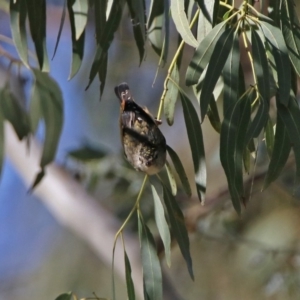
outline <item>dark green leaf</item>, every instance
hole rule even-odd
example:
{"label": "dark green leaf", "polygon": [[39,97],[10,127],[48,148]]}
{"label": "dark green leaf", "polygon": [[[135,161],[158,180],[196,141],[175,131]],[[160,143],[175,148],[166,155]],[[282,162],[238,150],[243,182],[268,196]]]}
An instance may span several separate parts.
{"label": "dark green leaf", "polygon": [[281,17],[281,25],[283,36],[285,40],[289,53],[290,58],[296,72],[300,77],[300,26],[295,7],[292,2],[293,1],[287,0],[282,0]]}
{"label": "dark green leaf", "polygon": [[287,132],[286,127],[278,113],[277,119],[275,137],[274,141],[274,145],[267,173],[264,182],[263,189],[267,188],[271,182],[277,179],[287,161],[291,148],[291,143]]}
{"label": "dark green leaf", "polygon": [[103,33],[101,37],[99,45],[97,47],[93,63],[90,72],[89,78],[89,82],[86,88],[87,90],[99,71],[107,55],[108,50],[114,37],[114,34],[118,27],[122,17],[123,8],[124,6],[125,0],[115,0],[112,5],[109,16],[104,28]]}
{"label": "dark green leaf", "polygon": [[5,86],[0,93],[0,105],[3,117],[7,120],[12,124],[17,135],[20,140],[27,136],[30,132],[30,127],[28,115],[20,103],[10,91],[8,86]]}
{"label": "dark green leaf", "polygon": [[265,37],[270,46],[276,64],[276,68],[278,76],[279,100],[282,104],[286,106],[288,105],[290,89],[291,85],[291,74],[290,63],[288,53],[284,39],[281,30],[275,26],[274,26],[267,22],[261,21],[260,24]]}
{"label": "dark green leaf", "polygon": [[265,127],[265,139],[267,151],[270,158],[272,157],[272,154],[274,146],[274,131],[272,122],[270,117],[269,117]]}
{"label": "dark green leaf", "polygon": [[148,38],[153,48],[158,55],[161,55],[161,53],[163,46],[163,33],[164,15],[164,11],[165,7],[164,5],[165,1],[159,0],[151,0],[150,10],[147,28],[148,26]]}
{"label": "dark green leaf", "polygon": [[186,75],[186,85],[190,86],[191,85],[197,84],[199,80],[202,73],[208,64],[209,62],[217,41],[222,33],[224,32],[225,28],[226,22],[224,21],[213,28],[210,32],[201,42],[197,48],[191,61],[188,67]]}
{"label": "dark green leaf", "polygon": [[[200,97],[200,105],[201,121],[203,122],[205,116],[207,112],[208,107],[213,91],[228,57],[233,45],[234,33],[235,28],[227,28],[221,35],[217,41],[214,49],[206,72]],[[237,47],[238,54],[237,52],[238,57],[234,57],[234,59],[239,61],[239,52]],[[238,43],[234,43],[234,45],[238,45]]]}
{"label": "dark green leaf", "polygon": [[20,58],[26,67],[29,68],[28,61],[27,39],[26,34],[26,22],[27,12],[26,1],[20,0],[10,0],[10,23],[13,41],[15,46],[18,52]]}
{"label": "dark green leaf", "polygon": [[177,241],[182,254],[186,262],[189,273],[192,279],[194,280],[192,265],[192,260],[190,255],[189,242],[188,234],[185,225],[184,218],[183,214],[174,197],[168,189],[164,185],[163,187],[164,199],[169,218],[169,221],[171,226],[172,232]]}
{"label": "dark green leaf", "polygon": [[210,102],[207,114],[210,122],[213,128],[219,133],[220,133],[221,129],[221,124],[218,110],[214,96],[212,96]]}
{"label": "dark green leaf", "polygon": [[73,7],[74,1],[74,0],[67,0],[67,5],[69,16],[71,30],[72,44],[72,61],[70,73],[69,75],[69,79],[73,78],[78,71],[81,65],[84,53],[84,47],[85,33],[84,29],[78,39],[77,36],[76,26],[75,19],[76,21],[75,14]]}
{"label": "dark green leaf", "polygon": [[171,246],[170,248],[171,240],[169,227],[168,225],[165,216],[164,209],[160,196],[158,195],[163,193],[158,193],[158,192],[154,184],[151,184],[152,193],[154,201],[155,217],[156,224],[160,235],[164,245],[165,252],[165,256],[167,264],[170,268],[171,262]]}
{"label": "dark green leaf", "polygon": [[74,159],[81,161],[97,160],[101,159],[106,156],[106,152],[101,149],[97,149],[89,146],[83,146],[85,147],[76,150],[70,151],[68,154],[68,156]]}
{"label": "dark green leaf", "polygon": [[185,171],[180,159],[177,154],[171,147],[167,145],[167,149],[168,153],[171,158],[174,165],[176,171],[180,179],[184,189],[187,195],[190,197],[191,195],[192,194],[190,185]]}
{"label": "dark green leaf", "polygon": [[287,132],[294,151],[295,158],[296,164],[296,173],[299,178],[300,176],[300,110],[295,97],[292,91],[291,91],[289,103],[287,107],[286,107],[280,103],[280,99],[276,98],[277,102],[277,108],[279,117],[281,118],[286,127]]}
{"label": "dark green leaf", "polygon": [[65,19],[67,4],[67,0],[64,0],[64,2],[62,14],[60,25],[57,38],[55,46],[53,55],[52,59],[53,59],[56,53],[58,46],[60,40],[61,34],[63,27]]}
{"label": "dark green leaf", "polygon": [[194,36],[189,27],[189,23],[187,17],[187,16],[184,10],[184,1],[180,0],[171,0],[170,3],[172,18],[175,24],[176,28],[178,32],[181,36],[184,41],[189,45],[193,47],[197,47],[198,43]]}
{"label": "dark green leaf", "polygon": [[228,108],[232,108],[237,101],[239,97],[239,84],[240,75],[239,77],[240,62],[239,39],[237,32],[234,36],[233,44],[230,46],[232,47],[225,64],[222,72],[223,76],[224,83],[223,102],[223,108],[224,116],[227,112]]}
{"label": "dark green leaf", "polygon": [[128,300],[135,300],[135,296],[134,285],[131,275],[131,268],[129,259],[125,250],[124,251],[124,256],[125,266],[126,282],[127,290]]}
{"label": "dark green leaf", "polygon": [[149,229],[139,214],[138,217],[138,223],[139,233],[141,245],[141,251],[143,270],[144,287],[146,295],[149,300],[159,300],[163,299],[162,294],[162,276],[160,264],[157,254],[154,239]]}
{"label": "dark green leaf", "polygon": [[140,60],[140,65],[145,55],[145,41],[146,37],[145,30],[145,5],[144,0],[126,0],[129,10],[131,18],[132,25],[135,41],[139,52]]}
{"label": "dark green leaf", "polygon": [[[209,2],[205,3],[205,0],[195,0],[195,2],[197,2],[201,10],[201,12],[204,16],[208,22],[212,24],[212,17],[213,11],[210,9],[214,7],[214,5],[210,5],[213,3],[211,2]],[[211,6],[209,8],[209,10],[207,6]]]}
{"label": "dark green leaf", "polygon": [[49,64],[47,51],[46,46],[46,0],[26,0],[30,31],[31,33],[32,39],[34,43],[37,56],[39,64],[41,70],[47,72],[49,71]]}
{"label": "dark green leaf", "polygon": [[72,292],[68,292],[70,293],[65,293],[60,295],[56,298],[54,299],[57,300],[71,300],[72,298]]}
{"label": "dark green leaf", "polygon": [[192,154],[193,161],[195,174],[196,186],[199,199],[203,203],[204,203],[206,188],[206,181],[207,173],[206,175],[205,154],[203,140],[202,131],[199,119],[195,109],[188,97],[184,93],[183,91],[180,91],[180,96],[182,104],[185,122],[189,141]]}
{"label": "dark green leaf", "polygon": [[41,107],[40,96],[37,85],[36,81],[35,81],[32,86],[31,96],[30,103],[29,115],[31,131],[33,133],[35,133],[37,129],[39,122],[42,117]]}
{"label": "dark green leaf", "polygon": [[[168,81],[167,86],[167,90],[164,101],[164,113],[166,118],[169,125],[173,125],[174,120],[174,116],[175,106],[178,96],[178,87],[180,78],[179,77],[179,71],[177,65],[178,64],[175,64],[170,75],[170,77],[173,79]],[[176,84],[173,83],[175,82]]]}

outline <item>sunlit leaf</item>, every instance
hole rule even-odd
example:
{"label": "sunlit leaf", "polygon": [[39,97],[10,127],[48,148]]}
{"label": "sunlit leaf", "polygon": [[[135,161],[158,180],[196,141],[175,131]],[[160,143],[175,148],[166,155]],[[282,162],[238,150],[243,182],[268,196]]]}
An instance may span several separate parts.
{"label": "sunlit leaf", "polygon": [[[221,35],[217,41],[215,48],[211,56],[207,71],[205,75],[200,97],[200,105],[201,121],[203,122],[205,116],[207,112],[208,107],[213,91],[228,57],[233,45],[234,33],[235,28],[227,28]],[[238,56],[234,58],[239,60],[239,51]]]}
{"label": "sunlit leaf", "polygon": [[143,270],[144,291],[147,296],[147,299],[152,300],[159,300],[163,299],[162,292],[162,276],[160,264],[157,254],[154,239],[149,229],[143,220],[141,215],[138,213],[138,224],[139,234],[141,245],[141,251]]}
{"label": "sunlit leaf", "polygon": [[296,166],[296,173],[299,178],[300,176],[300,120],[300,110],[296,98],[291,90],[290,99],[287,107],[281,104],[276,97],[277,103],[277,109],[279,117],[281,118],[286,127],[287,132],[294,151]]}
{"label": "sunlit leaf", "polygon": [[71,68],[69,76],[69,79],[72,79],[78,71],[81,65],[84,53],[84,49],[85,31],[83,30],[79,38],[77,40],[76,33],[75,13],[73,8],[74,0],[67,0],[67,5],[69,16],[71,30],[72,44],[72,59]]}
{"label": "sunlit leaf", "polygon": [[73,4],[72,5],[73,12],[74,14],[74,18],[75,30],[76,34],[75,35],[75,39],[78,40],[80,38],[84,31],[87,23],[88,15],[88,0],[72,0]]}
{"label": "sunlit leaf", "polygon": [[277,119],[275,135],[274,141],[274,145],[267,173],[264,182],[263,189],[267,188],[270,183],[277,179],[287,161],[291,148],[291,143],[287,132],[286,127],[282,120],[278,115]]}
{"label": "sunlit leaf", "polygon": [[[170,75],[170,77],[173,79],[168,81],[167,86],[167,90],[164,101],[164,113],[166,118],[169,125],[172,125],[174,121],[174,117],[175,105],[177,101],[178,96],[178,92],[179,78],[179,71],[177,65],[178,64],[175,64]],[[176,84],[173,83],[175,82]]]}
{"label": "sunlit leaf", "polygon": [[9,86],[5,86],[0,92],[0,107],[2,112],[2,116],[11,123],[19,139],[21,140],[25,137],[30,133],[30,128],[29,119],[27,113],[20,103],[10,91]]}
{"label": "sunlit leaf", "polygon": [[160,235],[164,245],[165,252],[165,256],[167,264],[170,268],[171,262],[171,246],[170,248],[171,243],[170,230],[165,217],[164,208],[162,202],[162,201],[155,186],[156,185],[151,184],[151,188],[154,201],[155,217],[156,224]]}
{"label": "sunlit leaf", "polygon": [[47,51],[46,44],[46,0],[26,0],[29,23],[30,30],[33,42],[34,42],[36,52],[39,64],[41,70],[47,72],[49,71],[49,64]]}
{"label": "sunlit leaf", "polygon": [[283,0],[281,8],[281,25],[283,36],[285,40],[289,53],[290,58],[296,72],[300,77],[300,33],[299,35],[300,26],[296,11],[292,1],[288,0]]}
{"label": "sunlit leaf", "polygon": [[284,39],[281,31],[278,27],[274,26],[267,22],[261,21],[260,24],[265,37],[271,48],[272,53],[276,64],[276,68],[278,76],[279,98],[280,103],[286,106],[288,105],[291,83],[291,74],[290,63],[288,53]]}
{"label": "sunlit leaf", "polygon": [[171,147],[167,145],[167,149],[169,156],[170,156],[173,163],[176,171],[179,177],[183,187],[187,195],[190,197],[191,195],[192,194],[190,185],[185,171],[180,159],[177,154]]}
{"label": "sunlit leaf", "polygon": [[18,52],[20,58],[26,67],[29,68],[28,61],[27,36],[26,38],[26,22],[27,12],[26,1],[22,0],[10,0],[10,23],[13,41],[15,46]]}
{"label": "sunlit leaf", "polygon": [[135,296],[134,285],[131,275],[131,267],[129,259],[125,250],[124,251],[125,270],[126,280],[127,292],[128,300],[135,300]]}
{"label": "sunlit leaf", "polygon": [[175,24],[177,30],[180,34],[183,40],[189,45],[193,47],[197,47],[198,43],[194,36],[189,27],[189,23],[187,17],[187,16],[184,10],[184,1],[180,0],[171,0],[170,3],[172,18]]}
{"label": "sunlit leaf", "polygon": [[217,41],[222,33],[225,31],[226,22],[224,21],[214,27],[206,37],[202,40],[197,48],[191,61],[188,67],[186,75],[186,85],[190,86],[191,85],[197,84],[200,78],[202,73],[209,62]]}
{"label": "sunlit leaf", "polygon": [[199,200],[204,203],[206,188],[206,180],[207,178],[205,160],[205,155],[201,125],[199,119],[199,118],[193,105],[189,99],[184,93],[183,91],[180,91],[180,96],[182,104],[185,122],[193,160],[195,175],[196,186]]}
{"label": "sunlit leaf", "polygon": [[177,241],[182,254],[186,262],[189,273],[192,279],[194,279],[192,264],[192,260],[190,254],[189,243],[189,239],[184,220],[183,214],[174,197],[170,191],[164,186],[163,187],[164,199],[169,218],[170,223],[172,232]]}
{"label": "sunlit leaf", "polygon": [[115,0],[112,5],[110,13],[107,21],[105,25],[101,39],[97,47],[93,63],[90,72],[88,84],[86,88],[87,90],[94,79],[107,55],[108,50],[114,37],[114,34],[118,27],[122,17],[123,7],[126,0]]}

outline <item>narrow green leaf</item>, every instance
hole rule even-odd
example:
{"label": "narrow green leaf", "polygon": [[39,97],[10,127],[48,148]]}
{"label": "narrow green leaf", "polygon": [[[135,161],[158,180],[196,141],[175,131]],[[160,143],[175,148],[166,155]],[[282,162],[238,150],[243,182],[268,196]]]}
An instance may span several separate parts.
{"label": "narrow green leaf", "polygon": [[147,28],[148,28],[148,38],[150,42],[152,47],[158,55],[161,55],[162,50],[163,46],[163,32],[164,16],[164,12],[165,8],[164,3],[166,1],[158,0],[152,0],[150,5],[150,9]]}
{"label": "narrow green leaf", "polygon": [[245,172],[249,174],[250,170],[251,158],[251,153],[248,148],[246,148],[243,153],[243,160],[244,168]]}
{"label": "narrow green leaf", "polygon": [[239,97],[239,93],[240,75],[239,77],[240,61],[239,38],[237,32],[234,36],[232,47],[225,64],[222,72],[223,76],[224,85],[223,100],[223,114],[227,113],[228,108],[232,108],[237,101]]}
{"label": "narrow green leaf", "polygon": [[83,147],[69,152],[68,153],[68,157],[84,162],[86,162],[92,160],[99,160],[106,156],[107,153],[101,149],[92,147],[87,145]]}
{"label": "narrow green leaf", "polygon": [[[175,105],[177,101],[178,95],[178,90],[177,86],[179,85],[179,79],[180,81],[179,75],[179,71],[177,65],[178,64],[175,64],[170,75],[170,77],[173,79],[168,81],[167,86],[167,90],[164,101],[164,113],[166,118],[169,125],[173,125],[174,119]],[[175,82],[176,84],[173,83]]]}
{"label": "narrow green leaf", "polygon": [[144,290],[149,300],[159,300],[163,299],[162,292],[162,276],[160,264],[157,254],[154,239],[149,229],[143,220],[139,213],[138,216],[138,226],[141,245],[141,251],[143,270]]}
{"label": "narrow green leaf", "polygon": [[13,41],[18,53],[20,58],[26,67],[29,68],[28,61],[27,37],[26,34],[26,22],[27,12],[26,1],[18,0],[10,0],[10,23]]}
{"label": "narrow green leaf", "polygon": [[126,0],[129,10],[131,18],[132,26],[133,31],[136,44],[139,52],[140,60],[140,65],[145,55],[145,41],[146,37],[145,30],[145,5],[144,0]]}
{"label": "narrow green leaf", "polygon": [[185,95],[183,91],[180,91],[180,96],[182,104],[185,122],[192,155],[194,167],[195,175],[196,186],[199,200],[204,203],[206,188],[206,177],[207,179],[205,160],[205,155],[201,125],[196,111],[189,98]]}
{"label": "narrow green leaf", "polygon": [[154,201],[155,217],[156,224],[160,235],[164,245],[166,262],[169,267],[171,266],[171,246],[170,248],[171,242],[170,231],[165,216],[164,209],[161,198],[160,197],[155,186],[151,184],[152,193]]}
{"label": "narrow green leaf", "polygon": [[263,101],[269,102],[270,96],[269,72],[269,67],[265,49],[259,36],[256,31],[253,29],[251,30],[252,34],[251,36],[252,44],[253,64],[258,87],[259,93],[262,98]]}
{"label": "narrow green leaf", "polygon": [[74,15],[75,33],[76,31],[75,37],[77,41],[81,36],[85,30],[87,22],[88,14],[88,0],[72,0],[73,4],[72,5]]}
{"label": "narrow green leaf", "polygon": [[108,50],[114,37],[114,34],[118,27],[122,17],[123,8],[124,6],[125,0],[115,0],[112,5],[109,16],[104,28],[100,43],[97,47],[93,63],[90,72],[88,85],[87,85],[86,89],[88,89],[90,85],[93,81],[96,75],[101,67],[103,62],[107,55]]}
{"label": "narrow green leaf", "polygon": [[[201,93],[200,98],[200,105],[201,121],[203,122],[205,116],[207,112],[208,107],[213,91],[228,57],[233,45],[234,36],[234,32],[235,28],[227,28],[221,35],[217,41],[210,60],[205,76]],[[238,57],[233,58],[239,61],[239,51],[238,53]]]}
{"label": "narrow green leaf", "polygon": [[273,151],[274,145],[274,131],[272,122],[270,117],[269,117],[265,127],[265,141],[268,154],[271,159]]}
{"label": "narrow green leaf", "polygon": [[172,232],[177,241],[182,254],[186,262],[189,273],[192,279],[194,280],[193,270],[192,265],[192,260],[190,255],[189,242],[188,234],[185,225],[184,217],[182,212],[176,201],[176,200],[169,190],[164,186],[163,187],[164,199],[169,218],[169,221],[171,226]]}
{"label": "narrow green leaf", "polygon": [[3,165],[4,157],[4,117],[1,110],[0,111],[0,177],[1,177]]}
{"label": "narrow green leaf", "polygon": [[66,293],[59,295],[58,298],[57,296],[55,300],[72,300],[72,292],[68,292],[70,293]]}
{"label": "narrow green leaf", "polygon": [[173,195],[176,196],[177,192],[177,186],[175,178],[172,170],[168,162],[166,160],[166,164],[165,164],[168,177],[169,181],[169,182],[171,189]]}
{"label": "narrow green leaf", "polygon": [[208,64],[209,62],[217,41],[222,33],[224,32],[225,28],[226,22],[224,21],[213,28],[206,37],[202,40],[197,48],[191,61],[188,67],[186,75],[186,85],[188,86],[192,85],[197,84],[200,78],[202,73]]}
{"label": "narrow green leaf", "polygon": [[218,110],[214,96],[212,96],[210,101],[208,110],[207,115],[212,126],[216,131],[216,132],[220,133],[221,129],[221,123]]}
{"label": "narrow green leaf", "polygon": [[278,112],[277,117],[276,130],[275,132],[274,145],[267,173],[265,177],[263,188],[264,190],[268,187],[270,183],[277,179],[287,161],[291,148],[291,143],[287,132],[286,127]]}
{"label": "narrow green leaf", "polygon": [[30,132],[30,128],[29,119],[27,114],[25,110],[21,105],[21,104],[10,91],[9,86],[6,85],[0,92],[0,105],[3,117],[12,124],[17,135],[20,140],[27,136]]}
{"label": "narrow green leaf", "polygon": [[76,28],[75,17],[75,13],[73,8],[74,0],[67,0],[67,5],[70,23],[71,30],[72,46],[72,59],[71,68],[69,76],[69,80],[73,78],[76,74],[80,68],[82,61],[84,53],[84,48],[85,32],[84,30],[78,39],[76,37]]}
{"label": "narrow green leaf", "polygon": [[60,39],[64,23],[65,19],[67,4],[67,0],[64,0],[62,15],[59,29],[57,38],[55,46],[54,51],[52,58],[53,59],[56,53]]}
{"label": "narrow green leaf", "polygon": [[42,116],[41,109],[40,96],[36,82],[37,81],[35,81],[32,86],[31,93],[30,105],[29,110],[29,116],[31,131],[33,133],[35,133],[37,129],[40,119],[41,121]]}
{"label": "narrow green leaf", "polygon": [[187,17],[187,16],[184,10],[184,1],[180,0],[171,0],[170,3],[172,18],[175,24],[176,28],[178,32],[181,36],[184,41],[189,45],[196,48],[198,45],[198,43],[194,36],[189,27],[189,23]]}
{"label": "narrow green leaf", "polygon": [[287,107],[286,107],[280,103],[280,99],[276,98],[277,102],[277,108],[278,114],[284,123],[291,143],[293,148],[295,157],[296,165],[296,173],[299,178],[300,176],[300,120],[300,110],[295,97],[291,89],[289,102]]}
{"label": "narrow green leaf", "polygon": [[212,24],[214,4],[213,1],[197,0],[194,1],[197,2],[198,5],[201,10],[201,12],[208,22]]}
{"label": "narrow green leaf", "polygon": [[189,197],[192,195],[191,189],[186,173],[179,157],[175,151],[169,146],[167,144],[167,150],[170,157],[174,165],[176,171],[179,177],[184,189],[186,193]]}
{"label": "narrow green leaf", "polygon": [[135,300],[135,296],[134,285],[131,275],[131,267],[129,259],[127,254],[125,250],[124,249],[124,253],[125,269],[126,280],[127,292],[128,300]]}
{"label": "narrow green leaf", "polygon": [[30,30],[33,42],[34,42],[36,52],[40,68],[42,71],[47,72],[49,71],[49,64],[47,51],[46,44],[46,0],[26,0],[29,23]]}
{"label": "narrow green leaf", "polygon": [[281,10],[281,25],[283,36],[285,40],[291,61],[296,72],[300,77],[300,37],[299,32],[300,26],[296,11],[292,1],[288,0],[283,0]]}
{"label": "narrow green leaf", "polygon": [[288,105],[291,83],[291,74],[290,63],[288,53],[284,39],[281,30],[277,27],[267,22],[261,21],[260,24],[261,28],[266,39],[270,46],[276,64],[276,68],[278,76],[279,100],[283,105],[287,106]]}

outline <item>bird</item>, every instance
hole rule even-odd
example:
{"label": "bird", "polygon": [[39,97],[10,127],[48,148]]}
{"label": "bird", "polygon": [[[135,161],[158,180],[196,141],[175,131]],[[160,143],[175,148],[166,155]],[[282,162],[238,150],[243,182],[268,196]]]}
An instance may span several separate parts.
{"label": "bird", "polygon": [[115,87],[115,93],[120,101],[120,117],[119,121],[121,140],[123,147],[125,156],[127,160],[137,171],[141,171],[149,175],[153,175],[159,172],[164,167],[166,160],[166,139],[158,127],[161,123],[161,121],[154,118],[146,107],[139,106],[134,100],[127,82],[124,82]]}

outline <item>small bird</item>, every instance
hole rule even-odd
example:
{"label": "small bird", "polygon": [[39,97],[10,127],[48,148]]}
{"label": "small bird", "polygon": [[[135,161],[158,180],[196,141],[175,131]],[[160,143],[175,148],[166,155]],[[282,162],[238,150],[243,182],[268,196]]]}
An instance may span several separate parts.
{"label": "small bird", "polygon": [[115,87],[115,92],[120,101],[120,122],[121,138],[126,158],[128,161],[136,170],[144,172],[149,175],[157,174],[163,167],[166,161],[166,141],[164,136],[158,127],[161,123],[161,121],[154,119],[147,108],[143,108],[136,103],[131,95],[129,87],[127,83],[122,83]]}

